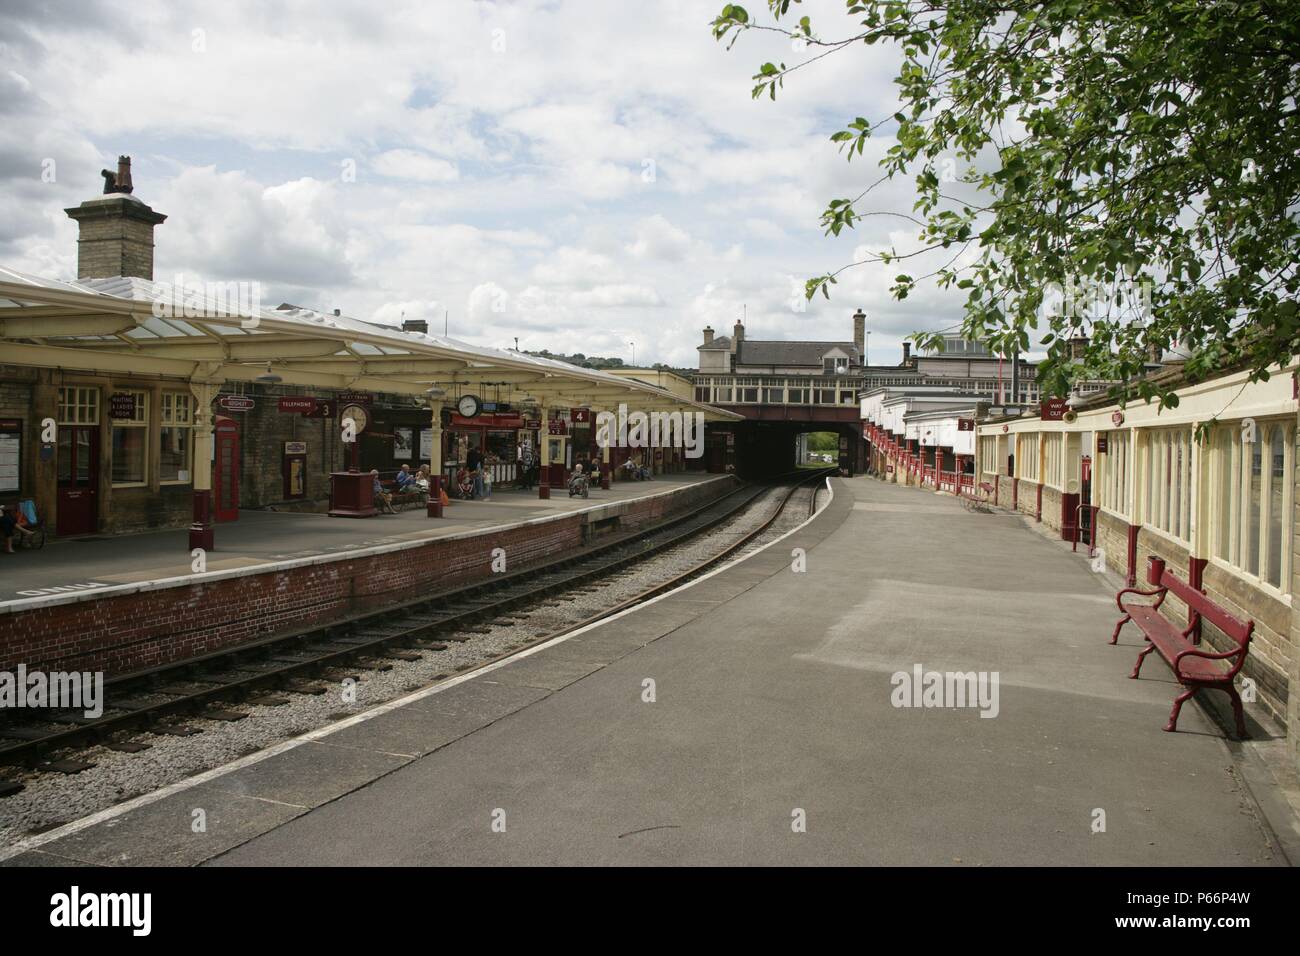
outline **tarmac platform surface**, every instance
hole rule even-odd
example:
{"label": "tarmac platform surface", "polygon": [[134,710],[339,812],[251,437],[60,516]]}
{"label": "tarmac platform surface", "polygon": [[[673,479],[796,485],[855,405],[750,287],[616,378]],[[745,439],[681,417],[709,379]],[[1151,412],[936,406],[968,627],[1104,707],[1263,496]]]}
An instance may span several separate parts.
{"label": "tarmac platform surface", "polygon": [[[1017,515],[969,513],[954,499],[858,478],[832,481],[834,497],[815,520],[769,548],[640,608],[445,686],[421,691],[170,790],[40,837],[7,865],[96,864],[325,865],[542,864],[1185,864],[1278,864],[1286,861],[1241,780],[1223,733],[1196,705],[1186,706],[1176,735],[1162,731],[1176,686],[1161,661],[1149,660],[1140,681],[1127,679],[1141,639],[1131,628],[1111,647],[1115,588],[1082,558],[1027,530]],[[892,674],[923,670],[998,672],[997,717],[983,719],[978,708],[894,707]],[[207,833],[190,832],[194,807],[207,810]],[[794,548],[805,550],[806,572],[792,570]]]}
{"label": "tarmac platform surface", "polygon": [[[537,491],[495,489],[490,500],[452,501],[441,520],[428,518],[423,507],[412,507],[393,515],[381,514],[365,519],[335,518],[316,513],[241,510],[237,521],[215,525],[215,549],[207,556],[207,571],[251,568],[279,562],[464,533],[650,496],[722,476],[700,472],[657,475],[653,480],[614,482],[609,490],[593,488],[588,499],[570,498],[565,489],[552,489],[549,500],[539,500]],[[187,528],[115,535],[99,535],[49,540],[42,550],[17,549],[13,555],[0,551],[0,604],[70,591],[154,581],[192,573]]]}

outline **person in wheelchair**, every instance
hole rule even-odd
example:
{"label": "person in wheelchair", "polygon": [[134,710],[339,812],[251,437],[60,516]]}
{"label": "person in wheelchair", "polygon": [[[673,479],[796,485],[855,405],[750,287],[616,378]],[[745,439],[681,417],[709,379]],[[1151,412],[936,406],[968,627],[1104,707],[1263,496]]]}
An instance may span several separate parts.
{"label": "person in wheelchair", "polygon": [[467,468],[462,465],[456,474],[456,488],[458,497],[465,500],[473,499],[475,482],[474,475]]}
{"label": "person in wheelchair", "polygon": [[588,475],[584,472],[582,464],[578,462],[575,466],[574,474],[569,478],[568,489],[570,497],[579,496],[585,498],[589,497],[589,480]]}

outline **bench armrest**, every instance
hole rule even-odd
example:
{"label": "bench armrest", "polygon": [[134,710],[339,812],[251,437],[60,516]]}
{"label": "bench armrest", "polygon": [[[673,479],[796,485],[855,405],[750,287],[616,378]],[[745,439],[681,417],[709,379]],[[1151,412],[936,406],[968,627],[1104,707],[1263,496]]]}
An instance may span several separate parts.
{"label": "bench armrest", "polygon": [[1150,597],[1154,596],[1158,598],[1150,607],[1159,608],[1167,595],[1167,589],[1163,588],[1159,588],[1152,590],[1145,590],[1134,588],[1125,588],[1117,593],[1116,598],[1117,606],[1121,612],[1127,613],[1121,599],[1126,594],[1131,594]]}
{"label": "bench armrest", "polygon": [[1248,648],[1240,646],[1225,652],[1210,652],[1195,648],[1190,648],[1179,652],[1175,657],[1173,664],[1174,671],[1181,679],[1182,675],[1179,669],[1179,663],[1184,657],[1191,656],[1213,660],[1225,660],[1239,656],[1244,657]]}

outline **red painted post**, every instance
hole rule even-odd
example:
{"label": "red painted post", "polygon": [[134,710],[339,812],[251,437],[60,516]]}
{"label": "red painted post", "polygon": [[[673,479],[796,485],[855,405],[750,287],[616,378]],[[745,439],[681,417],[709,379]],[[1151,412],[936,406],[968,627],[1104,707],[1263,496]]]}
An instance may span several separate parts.
{"label": "red painted post", "polygon": [[1136,583],[1136,572],[1137,550],[1139,526],[1130,524],[1127,530],[1128,534],[1127,547],[1127,572],[1126,579],[1128,587],[1134,587]]}
{"label": "red painted post", "polygon": [[[1209,559],[1191,557],[1189,561],[1189,567],[1188,580],[1189,586],[1204,593],[1204,571]],[[1202,621],[1200,613],[1192,610],[1189,620],[1192,628],[1192,638],[1194,644],[1200,644],[1202,633]]]}
{"label": "red painted post", "polygon": [[211,521],[212,492],[208,490],[194,490],[192,500],[192,515],[193,521],[189,534],[189,545],[190,549],[200,548],[206,551],[214,550],[214,528]]}
{"label": "red painted post", "polygon": [[426,503],[426,516],[430,518],[441,518],[445,515],[441,499],[441,475],[431,475],[430,479],[428,497]]}

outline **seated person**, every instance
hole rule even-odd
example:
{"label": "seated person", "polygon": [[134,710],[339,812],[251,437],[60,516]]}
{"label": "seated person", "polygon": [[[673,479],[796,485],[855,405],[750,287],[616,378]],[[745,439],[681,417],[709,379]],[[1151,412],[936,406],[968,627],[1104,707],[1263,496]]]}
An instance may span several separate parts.
{"label": "seated person", "polygon": [[411,489],[409,487],[415,480],[415,476],[411,473],[409,464],[403,464],[395,477],[397,490],[404,492]]}
{"label": "seated person", "polygon": [[385,513],[395,514],[396,512],[392,505],[391,495],[385,491],[379,477],[379,473],[377,469],[373,469],[371,473],[372,479],[372,496],[375,506]]}
{"label": "seated person", "polygon": [[14,553],[13,543],[15,538],[18,534],[29,535],[33,533],[22,525],[19,522],[16,508],[10,508],[0,505],[0,534],[4,539],[6,553]]}
{"label": "seated person", "polygon": [[425,491],[429,490],[431,483],[431,477],[429,465],[421,465],[413,480],[415,486]]}

